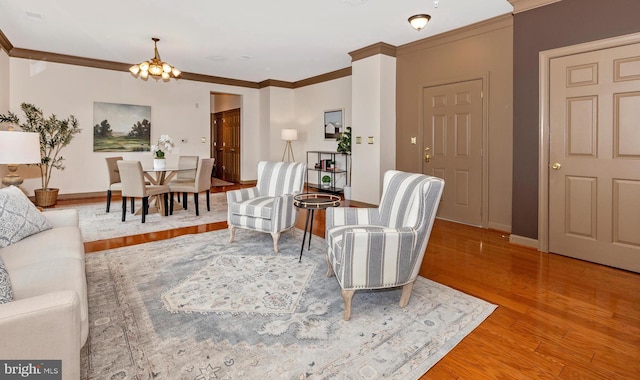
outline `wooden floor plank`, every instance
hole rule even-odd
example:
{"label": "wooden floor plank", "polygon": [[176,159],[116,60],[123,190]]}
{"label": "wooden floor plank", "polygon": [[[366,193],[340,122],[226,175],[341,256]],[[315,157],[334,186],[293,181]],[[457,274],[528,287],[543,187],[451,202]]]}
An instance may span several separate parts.
{"label": "wooden floor plank", "polygon": [[[640,379],[640,274],[620,270],[510,244],[506,233],[469,226],[441,220],[436,220],[420,272],[422,276],[499,305],[493,313],[429,371],[421,379]],[[225,221],[201,226],[85,243],[86,253],[178,236],[188,233],[199,233],[227,228]],[[316,212],[313,234],[324,237],[324,212]],[[303,210],[298,214],[297,227],[303,228],[306,215]],[[98,198],[91,200],[67,200],[64,204],[84,203],[105,200]],[[235,185],[222,188],[211,188],[214,193],[247,186]],[[365,206],[356,202],[344,202],[348,205]]]}

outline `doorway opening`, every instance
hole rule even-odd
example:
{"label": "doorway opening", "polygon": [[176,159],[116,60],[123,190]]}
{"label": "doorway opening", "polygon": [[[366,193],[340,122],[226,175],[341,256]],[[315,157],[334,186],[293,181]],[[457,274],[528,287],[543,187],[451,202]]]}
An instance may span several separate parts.
{"label": "doorway opening", "polygon": [[242,98],[240,95],[221,93],[211,93],[210,145],[210,154],[215,160],[212,176],[214,183],[219,182],[224,185],[228,182],[236,183],[240,183],[241,179],[240,165],[241,155],[241,108]]}

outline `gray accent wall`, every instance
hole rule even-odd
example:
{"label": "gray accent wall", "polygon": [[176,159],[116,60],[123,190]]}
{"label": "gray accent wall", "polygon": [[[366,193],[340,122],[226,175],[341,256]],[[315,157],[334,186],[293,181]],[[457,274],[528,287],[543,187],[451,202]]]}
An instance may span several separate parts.
{"label": "gray accent wall", "polygon": [[556,48],[640,32],[640,0],[563,0],[556,3],[514,15],[514,64],[513,73],[514,77],[513,106],[514,113],[513,124],[513,163],[512,234],[533,239],[538,239],[538,195],[539,85],[538,68],[539,52]]}

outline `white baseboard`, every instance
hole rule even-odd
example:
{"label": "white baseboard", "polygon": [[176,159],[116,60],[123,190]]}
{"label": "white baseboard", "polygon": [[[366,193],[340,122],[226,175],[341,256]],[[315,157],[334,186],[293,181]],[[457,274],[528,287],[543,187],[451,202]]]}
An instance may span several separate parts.
{"label": "white baseboard", "polygon": [[488,222],[488,228],[493,230],[502,231],[500,232],[510,233],[511,231],[511,226],[509,225],[499,224],[501,223]]}
{"label": "white baseboard", "polygon": [[536,251],[539,247],[539,243],[537,239],[534,239],[511,234],[509,238],[510,243],[516,244],[536,249]]}

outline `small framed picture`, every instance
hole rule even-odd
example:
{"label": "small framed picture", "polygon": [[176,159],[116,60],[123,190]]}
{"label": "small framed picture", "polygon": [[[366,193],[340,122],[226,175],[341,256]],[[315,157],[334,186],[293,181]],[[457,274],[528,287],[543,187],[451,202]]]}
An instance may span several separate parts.
{"label": "small framed picture", "polygon": [[324,139],[330,139],[334,140],[338,138],[343,131],[343,109],[336,110],[324,111]]}

